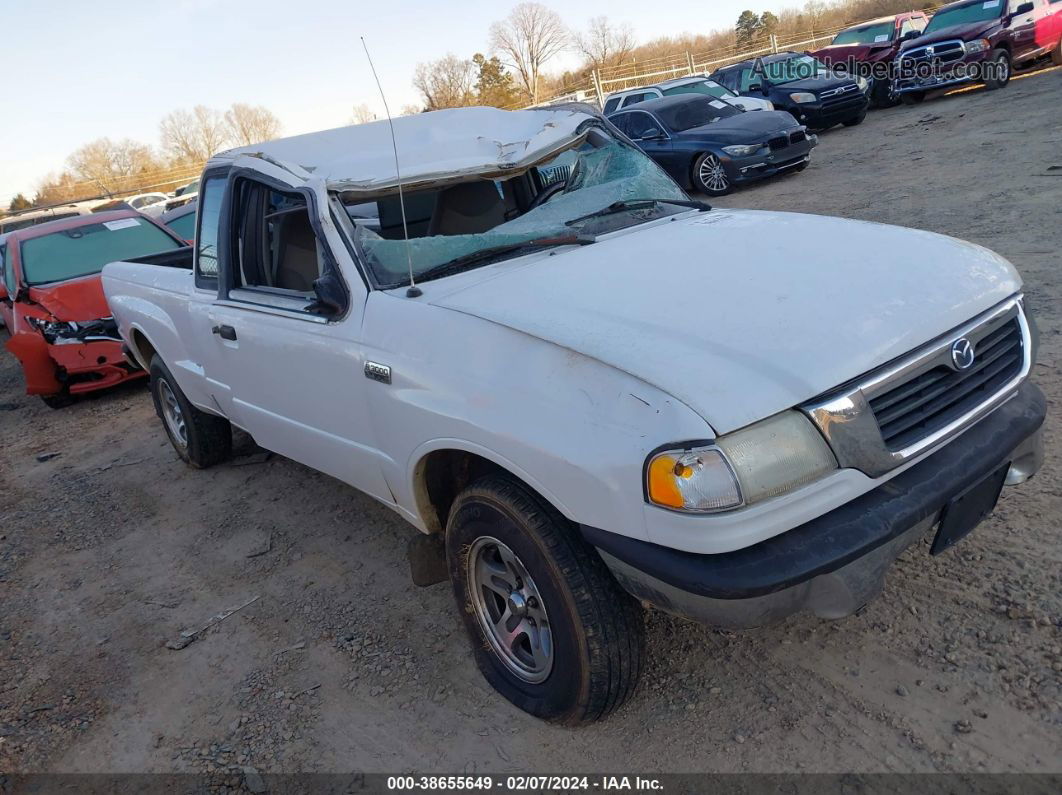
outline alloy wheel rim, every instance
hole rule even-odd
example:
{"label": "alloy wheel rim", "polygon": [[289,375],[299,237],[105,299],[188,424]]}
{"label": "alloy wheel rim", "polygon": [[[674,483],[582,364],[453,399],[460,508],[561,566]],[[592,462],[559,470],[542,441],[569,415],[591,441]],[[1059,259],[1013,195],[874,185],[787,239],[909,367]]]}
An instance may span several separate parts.
{"label": "alloy wheel rim", "polygon": [[489,643],[507,669],[523,681],[534,684],[544,681],[553,670],[554,650],[551,626],[540,592],[519,557],[504,543],[492,537],[480,537],[469,548],[467,562],[469,592],[476,616]]}
{"label": "alloy wheel rim", "polygon": [[702,162],[699,168],[699,177],[703,185],[710,190],[724,190],[728,187],[729,182],[722,164],[720,160],[714,155],[709,155]]}
{"label": "alloy wheel rim", "polygon": [[182,449],[187,448],[188,442],[186,425],[180,405],[173,391],[165,379],[160,379],[160,394],[163,418],[173,438]]}

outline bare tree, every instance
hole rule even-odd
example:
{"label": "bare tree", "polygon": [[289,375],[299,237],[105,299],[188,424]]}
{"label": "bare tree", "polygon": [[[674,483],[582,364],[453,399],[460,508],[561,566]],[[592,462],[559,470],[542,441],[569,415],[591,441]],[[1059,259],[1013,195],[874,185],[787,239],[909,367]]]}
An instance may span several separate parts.
{"label": "bare tree", "polygon": [[187,163],[201,163],[226,146],[230,140],[230,132],[223,115],[218,111],[198,104],[191,112],[183,109],[174,111],[162,119],[160,126],[160,136],[163,149],[176,160]]}
{"label": "bare tree", "polygon": [[372,111],[367,104],[363,103],[354,106],[350,123],[353,124],[363,124],[371,122],[376,119],[376,115]]}
{"label": "bare tree", "polygon": [[242,103],[234,103],[224,115],[225,122],[231,139],[236,145],[245,146],[274,139],[280,136],[281,126],[279,119],[270,111],[263,106],[253,106]]}
{"label": "bare tree", "polygon": [[628,24],[614,25],[606,16],[599,16],[590,20],[587,30],[575,38],[576,45],[590,66],[595,69],[617,64],[630,56],[635,47],[635,38],[632,30]]}
{"label": "bare tree", "polygon": [[115,142],[107,138],[102,138],[82,146],[68,157],[68,163],[74,174],[84,180],[92,183],[102,192],[109,196],[123,190],[129,182],[129,178],[139,173],[157,168],[158,163],[149,146],[127,139]]}
{"label": "bare tree", "polygon": [[421,93],[427,110],[435,110],[469,105],[474,101],[473,90],[475,79],[475,66],[472,61],[461,59],[452,54],[448,54],[443,58],[435,61],[417,64],[413,82],[414,87]]}
{"label": "bare tree", "polygon": [[525,2],[518,4],[504,21],[494,23],[490,30],[491,47],[516,74],[520,86],[532,103],[537,103],[539,95],[539,80],[543,65],[569,46],[570,37],[559,16],[552,10],[538,3]]}
{"label": "bare tree", "polygon": [[424,112],[424,108],[414,104],[404,104],[401,108],[397,116],[406,116],[415,115]]}

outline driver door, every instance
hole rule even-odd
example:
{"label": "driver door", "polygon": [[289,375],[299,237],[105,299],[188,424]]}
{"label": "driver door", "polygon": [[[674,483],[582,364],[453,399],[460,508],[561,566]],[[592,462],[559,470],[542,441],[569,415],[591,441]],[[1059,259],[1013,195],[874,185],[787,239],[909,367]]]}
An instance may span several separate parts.
{"label": "driver door", "polygon": [[674,176],[676,167],[674,143],[671,136],[667,131],[663,123],[654,115],[645,111],[631,110],[626,115],[626,131],[629,137],[649,156]]}

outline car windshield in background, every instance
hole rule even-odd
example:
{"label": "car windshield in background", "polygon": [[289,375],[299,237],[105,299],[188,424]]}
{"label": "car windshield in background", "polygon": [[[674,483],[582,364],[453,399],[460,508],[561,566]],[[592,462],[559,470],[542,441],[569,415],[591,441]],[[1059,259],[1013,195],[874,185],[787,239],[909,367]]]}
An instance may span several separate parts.
{"label": "car windshield in background", "polygon": [[139,257],[179,248],[180,244],[160,229],[142,218],[123,218],[115,220],[89,224],[22,241],[20,248],[22,267],[26,281],[31,286],[57,282],[97,273],[109,262]]}
{"label": "car windshield in background", "polygon": [[718,98],[733,97],[737,95],[723,86],[711,80],[706,80],[693,83],[689,83],[666,89],[662,92],[665,95],[688,94],[700,94]]}
{"label": "car windshield in background", "polygon": [[721,100],[704,97],[691,97],[687,102],[656,110],[656,114],[672,132],[680,132],[710,124],[721,119],[740,114],[742,110]]}
{"label": "car windshield in background", "polygon": [[892,40],[895,32],[895,24],[893,20],[877,24],[851,28],[840,33],[832,40],[832,46],[841,45],[886,43]]}
{"label": "car windshield in background", "polygon": [[[667,200],[686,202],[690,199],[664,171],[638,149],[598,133],[579,146],[536,168],[505,180],[477,180],[434,190],[407,192],[405,199],[406,223],[410,237],[408,248],[415,276],[431,271],[434,276],[449,263],[469,262],[468,267],[517,256],[539,246],[556,245],[550,240],[589,236],[690,210],[684,206],[668,204]],[[381,288],[408,284],[407,244],[402,238],[402,219],[397,197],[389,195],[368,203],[363,196],[352,197],[345,206],[354,228],[354,240]],[[648,199],[660,200],[654,204],[617,210],[598,217],[586,217],[613,205]],[[539,205],[527,207],[528,184],[537,183]],[[495,257],[476,257],[479,252],[510,247]]]}
{"label": "car windshield in background", "polygon": [[191,212],[170,221],[167,225],[177,234],[185,240],[191,240],[194,236],[195,230],[196,216],[196,212]]}
{"label": "car windshield in background", "polygon": [[952,26],[989,21],[1001,16],[1005,0],[976,0],[974,2],[938,11],[931,19],[924,32],[926,34]]}
{"label": "car windshield in background", "polygon": [[789,59],[768,63],[763,65],[764,74],[767,81],[773,84],[782,84],[810,78],[817,76],[820,71],[827,71],[827,67],[811,56],[798,56]]}

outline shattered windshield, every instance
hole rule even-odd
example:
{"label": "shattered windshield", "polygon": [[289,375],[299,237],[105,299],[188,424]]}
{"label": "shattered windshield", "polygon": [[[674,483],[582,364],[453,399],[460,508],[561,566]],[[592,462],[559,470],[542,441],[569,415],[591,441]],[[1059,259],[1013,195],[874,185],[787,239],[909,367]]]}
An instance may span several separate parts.
{"label": "shattered windshield", "polygon": [[[690,209],[667,201],[689,202],[688,196],[664,171],[638,149],[597,132],[551,161],[504,180],[481,179],[431,190],[410,191],[405,194],[405,222],[409,236],[408,250],[415,276],[436,277],[448,264],[474,266],[526,253],[541,245],[557,245],[577,235],[584,243],[593,236]],[[409,284],[407,251],[398,196],[386,195],[369,202],[361,195],[343,202],[353,226],[356,246],[382,288]],[[650,199],[657,202],[626,209],[623,203]],[[609,207],[607,214],[589,217]]]}

